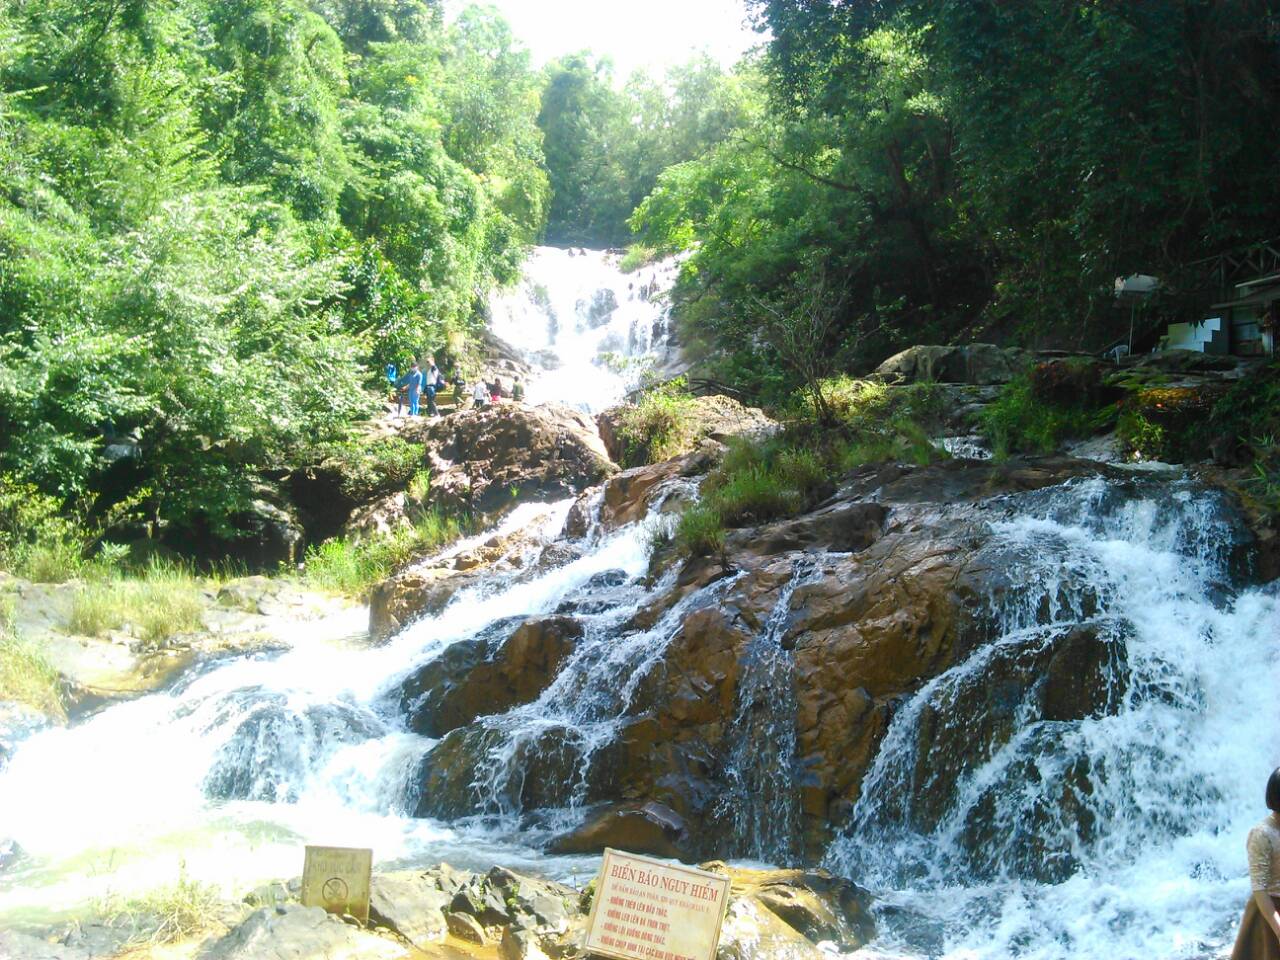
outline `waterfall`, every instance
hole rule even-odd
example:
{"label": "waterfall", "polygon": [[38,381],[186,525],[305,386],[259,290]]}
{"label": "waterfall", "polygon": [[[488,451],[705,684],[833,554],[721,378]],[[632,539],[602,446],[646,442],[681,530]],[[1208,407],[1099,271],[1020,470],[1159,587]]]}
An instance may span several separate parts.
{"label": "waterfall", "polygon": [[[1276,590],[1230,589],[1236,535],[1225,520],[1220,497],[1182,482],[1140,487],[1095,478],[1008,500],[993,525],[998,553],[1012,582],[1024,585],[1012,601],[989,610],[998,637],[928,684],[897,710],[846,829],[827,854],[827,865],[885,893],[885,942],[950,957],[1206,957],[1229,941],[1248,891],[1242,879],[1244,836],[1262,814],[1262,787],[1280,757],[1280,730],[1275,721],[1280,614]],[[1080,683],[1082,672],[1092,702],[1064,710],[1060,689]]]}
{"label": "waterfall", "polygon": [[[972,504],[944,505],[984,528],[973,563],[1000,571],[1015,588],[974,602],[975,633],[948,670],[899,700],[852,809],[825,855],[825,866],[872,889],[878,898],[881,936],[866,956],[977,958],[1209,958],[1229,943],[1245,897],[1243,837],[1261,814],[1262,784],[1280,757],[1280,729],[1274,714],[1280,623],[1278,587],[1242,587],[1244,542],[1223,498],[1182,478],[1111,474]],[[530,531],[532,559],[554,541],[559,559],[492,576],[377,648],[302,640],[294,649],[200,665],[167,690],[106,708],[66,729],[48,729],[24,740],[0,772],[0,833],[17,841],[25,857],[0,875],[0,926],[84,914],[92,899],[176,879],[179,867],[236,895],[258,881],[297,875],[302,842],[373,847],[380,866],[502,864],[563,877],[589,875],[595,859],[547,856],[542,845],[609,795],[613,757],[686,617],[721,602],[739,582],[733,575],[686,593],[660,615],[642,616],[673,582],[649,582],[649,538],[671,519],[659,513],[618,531],[591,530],[570,544],[560,540],[570,503],[516,509],[497,532]],[[642,359],[667,364],[670,337],[662,294],[676,270],[671,262],[622,275],[609,253],[538,250],[523,286],[494,303],[493,328],[543,368],[529,395],[596,409],[622,394]],[[797,554],[738,655],[735,699],[725,714],[723,749],[705,762],[723,792],[707,805],[734,853],[792,865],[802,849],[794,667],[788,637],[795,592],[842,556]],[[582,630],[537,698],[431,737],[413,731],[411,677],[465,644],[507,637],[517,623],[571,615]]]}
{"label": "waterfall", "polygon": [[728,735],[729,746],[724,776],[726,787],[715,809],[718,816],[728,819],[738,850],[758,861],[785,863],[796,862],[800,853],[800,813],[797,798],[796,739],[795,727],[796,703],[793,659],[783,640],[791,612],[791,601],[797,587],[813,578],[818,570],[818,558],[806,556],[796,563],[791,580],[785,585],[760,633],[752,640],[743,659],[736,709]]}
{"label": "waterfall", "polygon": [[597,412],[617,403],[645,372],[669,373],[676,362],[670,327],[668,293],[678,272],[678,258],[670,258],[626,274],[619,268],[620,256],[614,252],[536,247],[527,263],[521,284],[493,298],[490,307],[492,331],[522,352],[536,371],[527,393],[532,402],[555,401]]}

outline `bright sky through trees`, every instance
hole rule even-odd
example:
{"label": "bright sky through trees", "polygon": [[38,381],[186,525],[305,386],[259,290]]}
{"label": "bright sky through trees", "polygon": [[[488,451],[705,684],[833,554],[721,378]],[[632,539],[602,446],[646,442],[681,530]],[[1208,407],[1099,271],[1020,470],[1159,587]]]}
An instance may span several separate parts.
{"label": "bright sky through trees", "polygon": [[[705,50],[727,67],[763,38],[747,26],[743,0],[621,0],[493,0],[493,4],[510,24],[515,35],[528,47],[539,65],[561,55],[586,49],[614,60],[616,80],[623,81],[633,70],[645,68],[659,75],[669,66],[686,61],[693,53]],[[464,8],[472,0],[448,0],[450,15]]]}

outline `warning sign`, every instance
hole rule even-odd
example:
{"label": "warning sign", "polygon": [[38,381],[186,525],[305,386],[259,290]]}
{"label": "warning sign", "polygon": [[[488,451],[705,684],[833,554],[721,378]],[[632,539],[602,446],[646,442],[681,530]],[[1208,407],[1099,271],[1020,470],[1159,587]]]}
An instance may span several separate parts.
{"label": "warning sign", "polygon": [[319,906],[332,913],[350,915],[368,923],[372,856],[370,849],[306,846],[301,899],[304,906]]}
{"label": "warning sign", "polygon": [[594,900],[585,948],[587,952],[621,960],[714,960],[728,900],[730,877],[670,864],[654,859],[606,849]]}

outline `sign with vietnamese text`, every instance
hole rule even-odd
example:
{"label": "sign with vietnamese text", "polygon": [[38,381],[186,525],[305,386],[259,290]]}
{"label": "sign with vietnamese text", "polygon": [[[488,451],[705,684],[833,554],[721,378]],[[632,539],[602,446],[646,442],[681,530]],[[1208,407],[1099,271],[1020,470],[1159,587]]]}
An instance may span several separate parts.
{"label": "sign with vietnamese text", "polygon": [[594,900],[585,946],[586,952],[620,960],[714,960],[729,896],[730,877],[606,848]]}
{"label": "sign with vietnamese text", "polygon": [[367,925],[369,912],[372,853],[370,849],[311,846],[306,846],[301,896],[303,906],[320,906],[330,913],[351,915]]}

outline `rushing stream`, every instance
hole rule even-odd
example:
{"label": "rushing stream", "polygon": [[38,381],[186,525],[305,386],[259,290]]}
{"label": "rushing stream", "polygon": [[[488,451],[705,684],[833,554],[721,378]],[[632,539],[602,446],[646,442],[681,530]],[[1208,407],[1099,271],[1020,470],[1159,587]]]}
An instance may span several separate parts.
{"label": "rushing stream", "polygon": [[[986,611],[998,635],[899,705],[855,808],[826,855],[826,865],[877,892],[882,935],[865,956],[1199,958],[1222,954],[1245,897],[1243,836],[1260,814],[1262,783],[1280,756],[1280,728],[1274,715],[1280,624],[1276,589],[1233,588],[1234,536],[1217,499],[1176,478],[1126,485],[1098,477],[1004,499],[990,511],[991,554],[1022,587],[1013,600]],[[71,727],[36,733],[0,771],[0,834],[18,842],[25,857],[0,876],[0,922],[32,925],[83,912],[94,899],[175,880],[181,870],[237,893],[262,880],[297,875],[302,842],[372,846],[380,865],[500,863],[585,881],[595,859],[546,856],[539,845],[582,817],[582,778],[544,786],[549,809],[530,811],[521,802],[527,755],[552,728],[582,771],[612,739],[635,690],[692,608],[714,604],[730,579],[692,592],[647,629],[626,630],[624,623],[668,583],[645,586],[649,537],[667,519],[657,515],[607,535],[594,528],[575,544],[577,560],[499,576],[456,595],[441,613],[411,625],[385,645],[303,643],[283,654],[247,656],[195,668],[170,690],[102,710]],[[479,722],[488,752],[468,784],[481,813],[449,822],[422,816],[421,773],[439,742],[410,732],[398,692],[407,677],[453,645],[515,618],[572,610],[584,632],[553,682],[535,702]],[[626,390],[628,368],[598,362],[602,352],[664,361],[666,318],[648,278],[622,275],[603,254],[540,250],[523,290],[495,303],[494,328],[548,369],[530,393],[596,408]],[[726,743],[724,812],[742,855],[778,862],[798,852],[791,654],[781,643],[792,595],[823,559],[802,558],[743,659],[744,677]],[[1001,678],[1031,676],[1045,652],[1079,629],[1108,653],[1089,676],[1098,708],[1084,720],[1059,718],[1043,682],[1000,687]],[[560,535],[570,504],[519,507],[502,526],[534,530],[532,554]],[[960,743],[979,761],[959,769],[946,751],[922,752],[920,731],[928,726],[935,743]],[[651,269],[657,287],[670,281],[670,265]]]}

